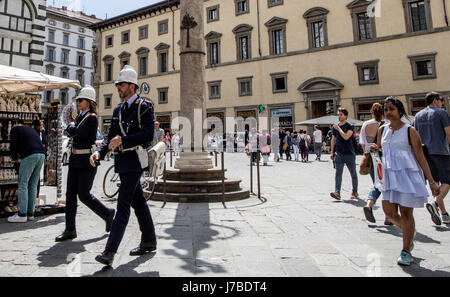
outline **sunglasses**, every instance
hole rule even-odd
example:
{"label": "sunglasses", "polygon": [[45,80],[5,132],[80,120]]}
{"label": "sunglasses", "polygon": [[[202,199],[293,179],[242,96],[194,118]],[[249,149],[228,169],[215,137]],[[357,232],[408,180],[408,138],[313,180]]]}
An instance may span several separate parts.
{"label": "sunglasses", "polygon": [[84,99],[76,99],[76,102],[79,103],[83,102]]}

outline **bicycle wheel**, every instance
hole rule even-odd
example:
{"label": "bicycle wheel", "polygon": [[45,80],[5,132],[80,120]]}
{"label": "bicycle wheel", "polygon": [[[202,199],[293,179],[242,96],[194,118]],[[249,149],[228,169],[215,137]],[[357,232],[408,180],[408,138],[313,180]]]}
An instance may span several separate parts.
{"label": "bicycle wheel", "polygon": [[148,188],[148,192],[149,190],[150,194],[147,198],[147,200],[151,199],[153,197],[156,187],[156,186],[158,182],[158,176],[156,176],[156,173],[154,176],[150,176],[150,172],[149,175],[146,181]]}
{"label": "bicycle wheel", "polygon": [[104,177],[103,184],[103,191],[105,195],[109,198],[112,198],[117,195],[120,185],[120,181],[119,174],[115,173],[114,169],[114,165],[112,165],[107,171]]}

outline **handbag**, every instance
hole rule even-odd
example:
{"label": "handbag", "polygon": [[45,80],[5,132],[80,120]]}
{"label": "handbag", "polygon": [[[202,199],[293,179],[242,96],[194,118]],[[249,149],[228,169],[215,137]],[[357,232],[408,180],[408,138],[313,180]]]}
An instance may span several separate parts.
{"label": "handbag", "polygon": [[286,151],[287,149],[287,144],[285,144],[287,143],[283,144],[283,150]]}
{"label": "handbag", "polygon": [[261,153],[264,154],[269,154],[271,150],[270,151],[270,146],[265,146],[261,148]]}
{"label": "handbag", "polygon": [[381,191],[385,191],[385,174],[384,165],[380,156],[379,153],[374,153],[372,152],[371,154],[373,162],[375,177],[375,184],[374,184],[377,189]]}
{"label": "handbag", "polygon": [[248,143],[245,148],[245,151],[246,155],[250,157],[251,155],[252,157],[252,147],[250,143]]}
{"label": "handbag", "polygon": [[360,165],[359,172],[362,175],[367,175],[370,173],[372,165],[372,158],[370,153],[366,152],[365,152],[362,157]]}

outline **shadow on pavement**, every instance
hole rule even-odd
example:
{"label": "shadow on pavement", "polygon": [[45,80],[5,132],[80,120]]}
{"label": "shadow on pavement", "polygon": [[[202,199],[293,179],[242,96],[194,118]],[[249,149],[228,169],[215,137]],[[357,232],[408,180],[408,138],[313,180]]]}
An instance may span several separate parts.
{"label": "shadow on pavement", "polygon": [[154,251],[153,253],[149,253],[138,257],[134,260],[128,263],[123,264],[115,268],[109,266],[105,266],[101,269],[91,275],[86,275],[82,277],[159,277],[159,271],[152,271],[140,272],[133,270],[146,262],[150,260],[154,257],[156,253]]}
{"label": "shadow on pavement", "polygon": [[13,232],[43,228],[49,226],[53,226],[65,222],[65,215],[60,215],[53,218],[48,219],[49,216],[36,217],[34,221],[29,221],[25,223],[11,223],[7,222],[7,219],[2,219],[0,222],[1,227],[0,230],[0,235]]}
{"label": "shadow on pavement", "polygon": [[436,231],[441,232],[445,232],[450,231],[450,225],[445,225],[447,226],[434,226],[436,230]]}
{"label": "shadow on pavement", "polygon": [[56,267],[64,264],[68,264],[71,260],[69,256],[73,254],[78,254],[86,251],[84,246],[88,244],[102,240],[108,237],[108,234],[104,234],[103,236],[87,240],[81,241],[68,241],[55,243],[55,245],[46,250],[39,253],[37,259],[42,262],[37,265],[43,267]]}
{"label": "shadow on pavement", "polygon": [[[402,238],[402,233],[401,229],[395,226],[379,226],[377,229],[380,233],[389,234]],[[418,242],[425,243],[432,243],[441,244],[441,242],[437,241],[430,237],[421,233],[417,232],[414,240]],[[388,230],[383,230],[379,228],[384,228]]]}
{"label": "shadow on pavement", "polygon": [[[228,272],[221,264],[216,263],[212,263],[205,259],[197,259],[201,250],[211,249],[211,242],[225,239],[221,237],[219,232],[211,228],[212,226],[230,230],[233,234],[227,238],[236,236],[240,233],[233,228],[214,224],[211,224],[209,203],[179,203],[176,212],[175,221],[169,224],[172,226],[164,231],[170,236],[162,237],[161,239],[173,240],[175,238],[176,242],[172,245],[178,249],[166,249],[165,252],[168,255],[174,256],[184,261],[184,265],[180,266],[183,269],[190,272],[194,275],[200,275],[210,271],[219,274]],[[179,227],[189,227],[192,236],[190,240],[192,240],[192,244],[186,246],[186,240],[176,239],[180,234]],[[195,213],[192,215],[186,213],[191,209]],[[192,248],[192,258],[185,256],[190,254]],[[199,268],[206,268],[207,272],[200,269]]]}
{"label": "shadow on pavement", "polygon": [[414,262],[409,266],[401,266],[402,270],[406,273],[414,277],[450,277],[450,273],[449,271],[437,270],[431,270],[427,268],[421,267],[420,268],[420,263],[426,259],[418,258],[413,256]]}
{"label": "shadow on pavement", "polygon": [[353,205],[357,207],[361,207],[361,208],[365,206],[366,206],[367,202],[365,200],[359,199],[353,199],[349,200],[343,200],[342,202]]}

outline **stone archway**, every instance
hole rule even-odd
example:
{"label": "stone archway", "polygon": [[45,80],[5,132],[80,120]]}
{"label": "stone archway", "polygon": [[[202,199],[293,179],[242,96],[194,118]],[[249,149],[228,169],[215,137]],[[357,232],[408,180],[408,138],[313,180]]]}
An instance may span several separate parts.
{"label": "stone archway", "polygon": [[336,112],[337,108],[340,104],[340,92],[344,87],[344,85],[338,81],[334,79],[326,77],[314,77],[301,84],[297,89],[303,94],[305,102],[305,107],[307,110],[307,119],[310,119],[332,114]]}

